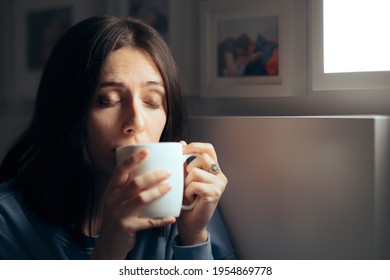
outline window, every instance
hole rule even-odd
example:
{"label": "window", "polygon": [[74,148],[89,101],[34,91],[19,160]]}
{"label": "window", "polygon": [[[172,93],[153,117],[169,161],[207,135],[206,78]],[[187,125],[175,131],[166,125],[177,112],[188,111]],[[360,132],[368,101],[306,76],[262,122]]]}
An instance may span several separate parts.
{"label": "window", "polygon": [[388,14],[390,6],[390,1],[386,0],[321,0],[312,2],[311,13],[312,59],[313,90],[323,90],[370,89],[390,89],[390,38],[388,34],[390,27],[390,18]]}

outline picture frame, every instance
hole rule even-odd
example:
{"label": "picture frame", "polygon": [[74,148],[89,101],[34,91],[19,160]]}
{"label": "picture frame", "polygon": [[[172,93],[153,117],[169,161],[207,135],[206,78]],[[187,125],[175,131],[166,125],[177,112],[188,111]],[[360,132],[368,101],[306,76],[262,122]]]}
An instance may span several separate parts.
{"label": "picture frame", "polygon": [[76,0],[14,0],[11,8],[12,18],[12,40],[11,55],[13,59],[11,67],[11,91],[15,98],[26,100],[31,100],[35,95],[38,88],[40,77],[42,73],[44,65],[53,45],[57,40],[70,26],[84,18],[84,3]]}
{"label": "picture frame", "polygon": [[[291,96],[290,23],[290,0],[231,1],[205,1],[200,3],[200,87],[200,96],[205,97],[268,97]],[[246,40],[244,44],[240,40],[244,36]],[[232,66],[228,69],[229,61]]]}

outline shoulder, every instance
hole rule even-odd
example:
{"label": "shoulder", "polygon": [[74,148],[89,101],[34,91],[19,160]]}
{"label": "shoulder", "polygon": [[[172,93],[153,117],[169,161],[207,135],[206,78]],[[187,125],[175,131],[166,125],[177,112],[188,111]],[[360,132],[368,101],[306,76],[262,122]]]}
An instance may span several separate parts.
{"label": "shoulder", "polygon": [[0,183],[0,217],[2,220],[4,224],[4,221],[8,227],[10,224],[10,220],[14,219],[15,217],[20,215],[21,209],[20,204],[16,196],[17,196],[13,189],[13,181],[7,181],[9,182],[4,182]]}
{"label": "shoulder", "polygon": [[27,259],[31,258],[25,249],[21,241],[19,232],[17,229],[17,221],[21,215],[19,209],[20,209],[19,204],[12,189],[13,181],[6,182],[0,183],[0,259]]}
{"label": "shoulder", "polygon": [[12,181],[8,181],[0,183],[0,205],[1,205],[5,203],[9,200],[12,199],[14,199],[15,195],[14,190],[13,192],[13,187],[15,180],[10,180]]}

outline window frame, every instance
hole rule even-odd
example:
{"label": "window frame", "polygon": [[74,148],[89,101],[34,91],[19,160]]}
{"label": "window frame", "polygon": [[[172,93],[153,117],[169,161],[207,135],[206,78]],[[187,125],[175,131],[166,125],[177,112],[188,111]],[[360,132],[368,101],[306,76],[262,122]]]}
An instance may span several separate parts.
{"label": "window frame", "polygon": [[309,62],[311,78],[309,80],[311,83],[310,87],[313,92],[319,91],[338,90],[344,91],[349,90],[359,90],[382,91],[390,89],[390,71],[372,72],[337,73],[324,73],[324,42],[323,23],[324,19],[323,14],[323,0],[317,0],[313,1],[309,1],[309,33],[310,38],[309,42],[310,46]]}

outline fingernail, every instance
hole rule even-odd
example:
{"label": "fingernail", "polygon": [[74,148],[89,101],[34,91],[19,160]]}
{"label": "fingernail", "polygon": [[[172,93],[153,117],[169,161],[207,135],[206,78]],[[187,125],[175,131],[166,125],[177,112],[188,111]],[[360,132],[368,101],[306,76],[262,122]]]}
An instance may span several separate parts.
{"label": "fingernail", "polygon": [[138,153],[138,155],[141,159],[145,157],[146,157],[147,153],[147,151],[145,150],[140,150]]}
{"label": "fingernail", "polygon": [[172,187],[169,183],[165,183],[164,186],[167,192],[171,190],[172,188]]}

